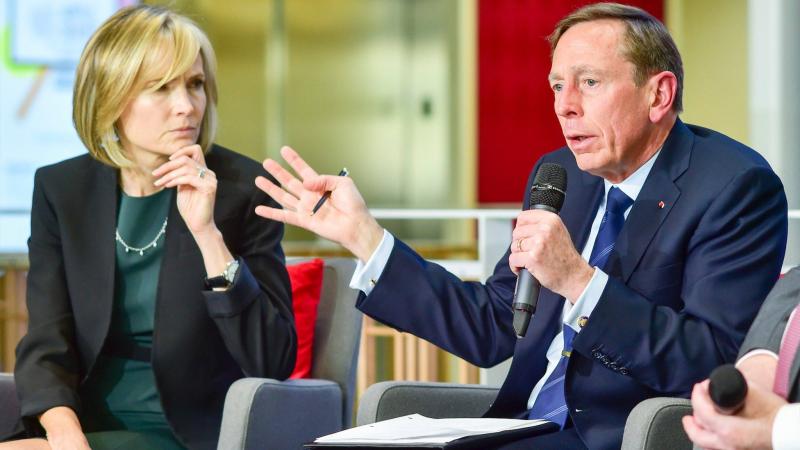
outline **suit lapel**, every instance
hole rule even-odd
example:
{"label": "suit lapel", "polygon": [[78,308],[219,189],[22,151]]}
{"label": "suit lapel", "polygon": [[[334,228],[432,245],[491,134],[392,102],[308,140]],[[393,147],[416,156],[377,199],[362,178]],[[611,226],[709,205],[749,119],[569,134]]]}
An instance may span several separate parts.
{"label": "suit lapel", "polygon": [[644,184],[618,237],[605,270],[612,276],[620,277],[623,282],[627,282],[662,223],[680,196],[680,191],[674,181],[688,168],[694,136],[679,119],[674,126]]}
{"label": "suit lapel", "polygon": [[[197,323],[187,323],[186,317],[207,317],[206,307],[200,293],[203,288],[204,261],[197,245],[177,207],[177,192],[175,188],[172,198],[168,218],[168,224],[165,234],[165,246],[159,275],[154,322],[153,349],[153,359],[154,365],[160,364],[158,357],[179,352],[183,344],[180,339],[181,333],[173,332],[177,328],[187,326],[196,330]],[[219,180],[214,215],[217,226],[221,225],[221,219],[230,208],[229,203],[223,199],[229,195],[229,186],[225,180]],[[218,167],[212,151],[207,156],[208,167],[214,170]],[[170,332],[160,332],[167,329]]]}
{"label": "suit lapel", "polygon": [[93,335],[90,343],[93,361],[100,351],[110,326],[115,284],[115,253],[116,249],[115,234],[118,203],[118,177],[116,169],[96,162],[93,181],[88,183],[83,214],[75,214],[82,222],[79,228],[86,231],[86,235],[81,235],[80,251],[84,264],[83,278],[87,287],[84,291],[86,306],[85,312],[90,317],[88,322],[101,325],[92,329]]}
{"label": "suit lapel", "polygon": [[[604,192],[604,185],[601,178],[582,171],[577,171],[576,181],[568,180],[568,187],[565,199],[565,205],[562,211],[561,218],[572,238],[575,247],[578,253],[582,252],[588,238],[592,223],[595,217]],[[569,189],[571,183],[578,183],[579,189]]]}
{"label": "suit lapel", "polygon": [[165,246],[159,273],[154,319],[153,342],[153,360],[154,366],[158,364],[156,357],[166,348],[174,347],[170,342],[168,334],[176,335],[179,333],[168,333],[161,337],[159,330],[172,330],[176,326],[180,326],[180,320],[176,321],[171,319],[178,319],[182,317],[180,306],[187,297],[185,279],[186,273],[204,273],[194,270],[195,263],[194,259],[200,259],[195,253],[184,252],[184,248],[189,242],[187,236],[191,237],[187,227],[178,210],[176,202],[177,192],[173,192],[168,217],[168,223],[165,233]]}

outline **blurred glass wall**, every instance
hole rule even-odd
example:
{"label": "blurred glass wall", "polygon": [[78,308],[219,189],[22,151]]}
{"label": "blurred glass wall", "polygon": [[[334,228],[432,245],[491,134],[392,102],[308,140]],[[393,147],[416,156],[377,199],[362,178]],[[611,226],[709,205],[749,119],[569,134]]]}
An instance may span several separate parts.
{"label": "blurred glass wall", "polygon": [[[166,4],[194,18],[208,33],[219,57],[220,127],[218,142],[261,161],[266,156],[277,158],[281,145],[292,145],[318,171],[332,174],[347,166],[370,207],[427,208],[474,207],[474,141],[475,1],[451,0],[238,0],[226,2],[207,0],[152,2]],[[391,231],[421,240],[446,238],[457,240],[472,237],[469,224],[405,221],[387,224]],[[287,241],[312,237],[295,229],[287,229]]]}

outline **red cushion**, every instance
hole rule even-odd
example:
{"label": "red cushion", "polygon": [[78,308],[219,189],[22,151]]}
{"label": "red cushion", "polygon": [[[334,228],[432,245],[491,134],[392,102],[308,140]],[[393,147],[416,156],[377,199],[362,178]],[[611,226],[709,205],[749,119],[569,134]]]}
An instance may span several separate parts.
{"label": "red cushion", "polygon": [[312,362],[314,334],[318,303],[319,303],[322,285],[324,263],[322,259],[315,259],[310,261],[287,266],[292,292],[294,316],[298,340],[296,364],[290,378],[309,378]]}

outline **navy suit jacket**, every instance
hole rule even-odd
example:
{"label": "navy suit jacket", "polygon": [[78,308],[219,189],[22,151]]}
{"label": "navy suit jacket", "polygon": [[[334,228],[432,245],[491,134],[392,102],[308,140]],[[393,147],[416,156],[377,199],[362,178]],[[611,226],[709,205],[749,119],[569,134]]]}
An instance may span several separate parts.
{"label": "navy suit jacket", "polygon": [[[753,150],[717,132],[676,121],[622,229],[605,270],[610,278],[591,317],[575,338],[565,380],[565,394],[571,419],[583,441],[591,448],[619,448],[627,415],[638,402],[654,396],[688,396],[694,383],[706,378],[717,365],[734,361],[742,341],[761,304],[778,277],[784,255],[787,236],[787,204],[781,182],[764,159]],[[508,252],[497,264],[487,283],[464,282],[437,265],[426,261],[398,240],[372,294],[359,297],[358,306],[363,312],[395,328],[417,335],[479,366],[490,367],[513,355],[511,370],[487,416],[514,417],[524,414],[532,389],[547,368],[546,351],[559,330],[564,298],[544,288],[540,292],[538,307],[525,338],[517,340],[513,331],[511,306],[516,277],[508,266]],[[562,164],[568,175],[566,198],[560,215],[579,251],[584,247],[604,190],[603,180],[580,170],[567,147],[541,157],[528,180],[527,193],[539,164],[546,162]]]}

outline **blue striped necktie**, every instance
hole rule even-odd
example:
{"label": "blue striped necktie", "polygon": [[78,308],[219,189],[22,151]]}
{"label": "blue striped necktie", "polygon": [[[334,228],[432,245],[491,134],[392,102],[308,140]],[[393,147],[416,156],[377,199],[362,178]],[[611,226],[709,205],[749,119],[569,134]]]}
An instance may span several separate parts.
{"label": "blue striped necktie", "polygon": [[[542,387],[528,415],[529,419],[543,419],[559,424],[563,429],[568,415],[568,410],[565,399],[564,388],[564,382],[568,360],[572,350],[572,342],[577,332],[568,326],[563,325],[564,350],[555,368]],[[624,224],[625,219],[624,213],[634,201],[617,187],[613,187],[609,190],[605,210],[589,261],[589,265],[603,269],[614,247],[616,239]]]}
{"label": "blue striped necktie", "polygon": [[615,242],[624,224],[625,220],[624,212],[632,205],[633,200],[617,187],[611,187],[608,193],[605,211],[593,248],[589,261],[590,266],[597,267],[601,269],[605,268],[606,263],[614,248]]}
{"label": "blue striped necktie", "polygon": [[568,414],[564,393],[564,381],[568,359],[571,353],[572,347],[572,342],[577,332],[570,327],[565,325],[563,328],[564,348],[562,355],[553,371],[541,389],[528,415],[529,419],[541,419],[550,421],[559,425],[563,428]]}

